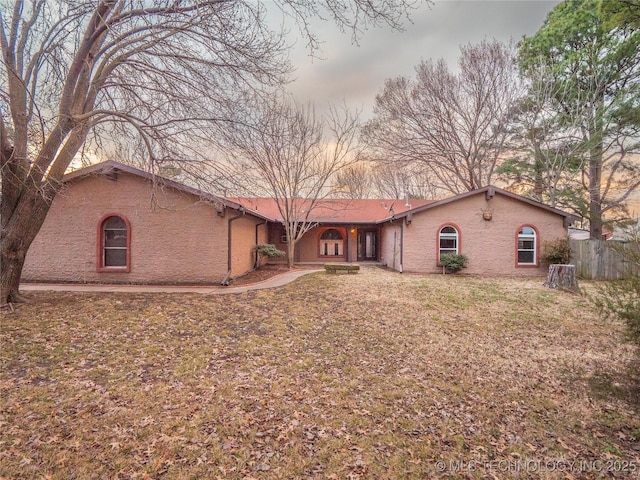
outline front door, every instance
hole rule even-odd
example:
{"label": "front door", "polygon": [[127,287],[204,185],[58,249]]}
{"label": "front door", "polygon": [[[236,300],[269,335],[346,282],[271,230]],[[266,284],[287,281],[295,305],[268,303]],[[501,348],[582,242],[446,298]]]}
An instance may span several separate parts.
{"label": "front door", "polygon": [[378,229],[358,229],[358,261],[373,261],[377,260]]}

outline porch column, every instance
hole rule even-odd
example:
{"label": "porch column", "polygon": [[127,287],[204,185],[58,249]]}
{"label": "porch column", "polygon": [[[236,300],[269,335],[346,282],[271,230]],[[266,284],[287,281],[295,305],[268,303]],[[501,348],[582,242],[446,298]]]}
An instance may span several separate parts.
{"label": "porch column", "polygon": [[347,229],[347,253],[345,259],[348,262],[357,262],[357,237],[358,233],[357,229],[355,225],[350,225]]}

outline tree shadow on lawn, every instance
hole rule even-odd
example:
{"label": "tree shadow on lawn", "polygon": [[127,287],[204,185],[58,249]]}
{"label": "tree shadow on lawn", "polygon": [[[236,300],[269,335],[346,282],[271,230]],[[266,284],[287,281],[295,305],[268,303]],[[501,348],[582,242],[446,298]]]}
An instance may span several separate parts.
{"label": "tree shadow on lawn", "polygon": [[587,378],[587,383],[593,397],[605,400],[609,398],[613,398],[625,402],[636,411],[640,411],[640,357],[636,357],[630,362],[625,369],[621,371],[601,370],[594,372],[591,376]]}

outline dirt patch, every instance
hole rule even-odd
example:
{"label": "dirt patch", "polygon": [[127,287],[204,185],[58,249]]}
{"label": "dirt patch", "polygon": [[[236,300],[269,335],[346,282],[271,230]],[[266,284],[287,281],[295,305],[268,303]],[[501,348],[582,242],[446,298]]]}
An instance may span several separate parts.
{"label": "dirt patch", "polygon": [[237,278],[235,278],[231,284],[233,286],[239,286],[257,283],[267,280],[275,276],[294,270],[299,270],[299,267],[295,267],[290,270],[286,265],[265,265],[257,269],[252,271],[247,274]]}

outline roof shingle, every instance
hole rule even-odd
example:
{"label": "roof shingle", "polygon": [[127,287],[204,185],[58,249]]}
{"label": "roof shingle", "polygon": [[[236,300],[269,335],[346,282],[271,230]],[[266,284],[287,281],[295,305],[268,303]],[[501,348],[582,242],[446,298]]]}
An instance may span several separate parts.
{"label": "roof shingle", "polygon": [[[384,218],[403,213],[413,208],[427,205],[434,200],[424,200],[410,199],[409,205],[402,199],[323,199],[318,201],[309,215],[308,220],[313,222],[342,224],[351,223],[375,223]],[[284,220],[278,208],[277,202],[272,198],[227,198],[233,202],[243,205],[246,209],[279,222]],[[311,204],[310,200],[298,199],[300,211],[304,213],[305,207]]]}

